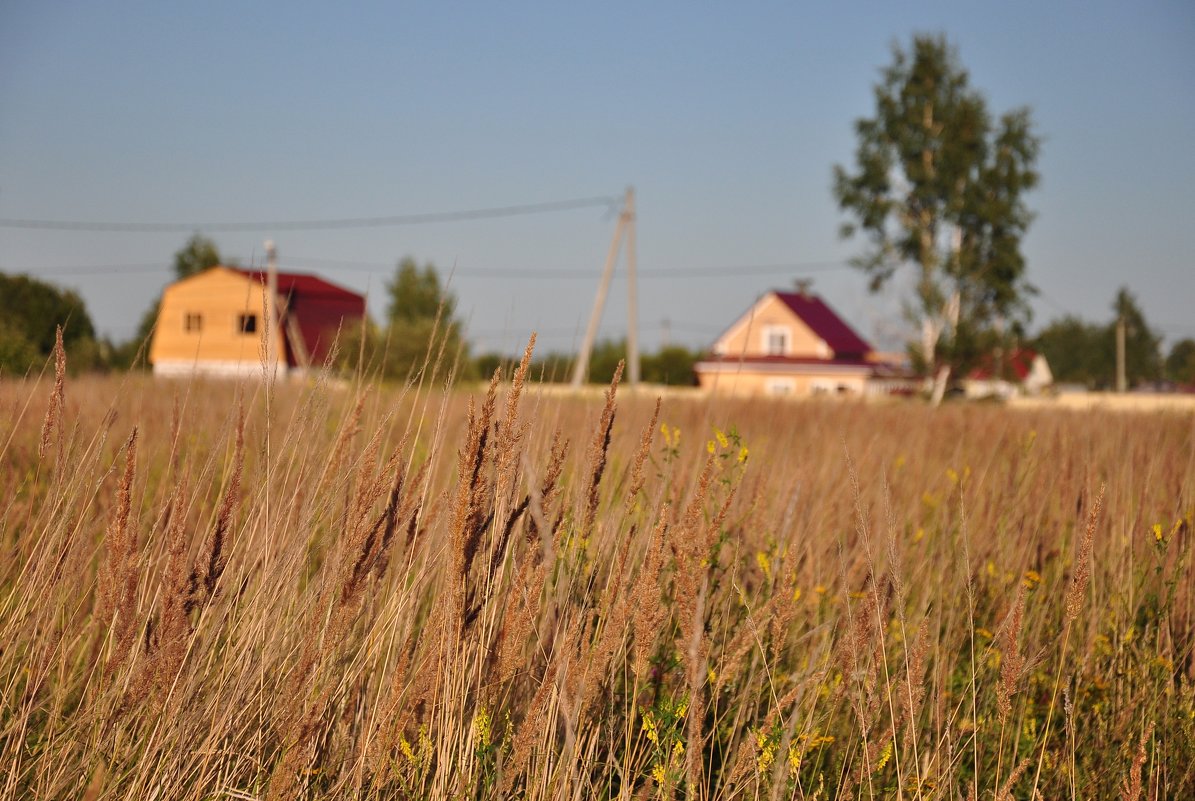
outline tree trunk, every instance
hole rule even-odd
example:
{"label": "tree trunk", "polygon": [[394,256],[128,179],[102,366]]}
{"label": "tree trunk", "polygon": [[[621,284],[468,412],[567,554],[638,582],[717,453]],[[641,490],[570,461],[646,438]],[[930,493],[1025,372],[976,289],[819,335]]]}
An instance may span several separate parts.
{"label": "tree trunk", "polygon": [[931,400],[931,406],[937,408],[941,403],[944,397],[951,371],[950,365],[942,365],[938,370],[935,376]]}

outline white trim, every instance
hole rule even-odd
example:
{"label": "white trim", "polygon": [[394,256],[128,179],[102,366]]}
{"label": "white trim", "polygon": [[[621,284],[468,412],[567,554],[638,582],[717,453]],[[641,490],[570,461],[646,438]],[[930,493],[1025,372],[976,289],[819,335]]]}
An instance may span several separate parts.
{"label": "white trim", "polygon": [[[267,369],[261,360],[195,360],[163,359],[153,363],[153,375],[161,377],[190,377],[196,375],[219,377],[242,378],[263,377]],[[279,363],[278,372],[286,372],[286,367]]]}

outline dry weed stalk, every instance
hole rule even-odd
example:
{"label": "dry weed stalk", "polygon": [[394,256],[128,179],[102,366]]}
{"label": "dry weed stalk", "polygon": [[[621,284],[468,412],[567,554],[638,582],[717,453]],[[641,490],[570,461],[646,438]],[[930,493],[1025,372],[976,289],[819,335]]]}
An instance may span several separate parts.
{"label": "dry weed stalk", "polygon": [[1001,679],[997,688],[997,708],[1002,725],[1006,722],[1011,711],[1011,699],[1016,693],[1025,668],[1025,659],[1021,652],[1019,639],[1023,621],[1025,606],[1025,588],[1022,582],[1018,587],[1016,599],[1001,632]]}
{"label": "dry weed stalk", "polygon": [[135,427],[125,445],[125,466],[119,485],[115,509],[108,527],[106,557],[100,576],[99,593],[100,605],[100,619],[113,630],[111,652],[105,668],[110,677],[129,657],[137,631],[136,598],[140,568],[140,556],[136,532],[129,524],[132,486],[136,467],[137,431]]}
{"label": "dry weed stalk", "polygon": [[62,437],[62,418],[64,407],[64,389],[66,362],[62,333],[62,326],[56,326],[55,343],[52,354],[55,362],[55,382],[49,400],[41,432],[38,451],[39,458],[44,458],[50,446],[54,430],[58,430],[60,442]]}
{"label": "dry weed stalk", "polygon": [[589,447],[585,490],[583,494],[584,505],[578,534],[583,538],[587,538],[592,531],[600,499],[600,484],[607,462],[607,457],[611,439],[611,433],[616,411],[615,395],[626,363],[620,359],[605,397],[605,402],[594,437]]}
{"label": "dry weed stalk", "polygon": [[644,466],[650,453],[651,446],[659,420],[662,404],[662,398],[657,396],[650,420],[641,438],[639,448],[632,463],[631,476],[624,507],[624,514],[629,516],[635,508],[638,495],[645,483]]}
{"label": "dry weed stalk", "polygon": [[231,530],[232,514],[240,497],[240,491],[244,461],[244,410],[240,409],[235,434],[235,444],[232,471],[227,488],[218,510],[215,525],[200,550],[200,563],[196,572],[197,584],[202,586],[202,593],[197,591],[193,596],[188,611],[212,598],[227,565],[229,557],[228,538]]}
{"label": "dry weed stalk", "polygon": [[1152,736],[1155,726],[1155,722],[1151,721],[1141,735],[1130,769],[1129,776],[1122,781],[1120,796],[1121,801],[1138,801],[1142,793],[1142,769],[1147,757],[1145,745]]}

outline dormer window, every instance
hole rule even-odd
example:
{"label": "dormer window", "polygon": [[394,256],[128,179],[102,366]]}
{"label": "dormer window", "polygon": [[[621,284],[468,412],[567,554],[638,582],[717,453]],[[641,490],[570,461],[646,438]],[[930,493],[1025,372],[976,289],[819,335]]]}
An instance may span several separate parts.
{"label": "dormer window", "polygon": [[200,333],[202,330],[202,314],[193,312],[186,312],[184,315],[184,323],[183,327],[185,332],[190,333]]}
{"label": "dormer window", "polygon": [[238,314],[237,329],[240,334],[254,334],[257,330],[257,314]]}
{"label": "dormer window", "polygon": [[790,329],[786,326],[768,325],[763,329],[763,342],[765,354],[771,356],[780,356],[789,355],[791,344],[791,338]]}

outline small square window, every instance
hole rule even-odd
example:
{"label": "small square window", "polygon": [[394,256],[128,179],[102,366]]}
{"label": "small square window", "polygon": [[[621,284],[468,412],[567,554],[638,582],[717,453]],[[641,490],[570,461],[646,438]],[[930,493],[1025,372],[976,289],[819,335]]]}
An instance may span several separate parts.
{"label": "small square window", "polygon": [[184,331],[188,333],[198,333],[202,331],[202,315],[199,313],[193,313],[189,312],[184,314]]}
{"label": "small square window", "polygon": [[257,314],[242,314],[238,316],[238,332],[242,334],[252,334],[257,332]]}
{"label": "small square window", "polygon": [[789,329],[785,326],[767,326],[763,332],[764,346],[765,353],[768,355],[788,355],[790,348],[790,334]]}

